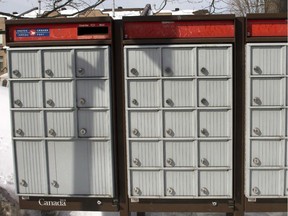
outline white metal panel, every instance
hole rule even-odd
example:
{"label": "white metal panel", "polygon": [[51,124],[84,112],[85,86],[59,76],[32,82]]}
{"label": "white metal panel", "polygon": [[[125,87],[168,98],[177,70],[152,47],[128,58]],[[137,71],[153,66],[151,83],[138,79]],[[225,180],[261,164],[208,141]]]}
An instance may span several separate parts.
{"label": "white metal panel", "polygon": [[150,80],[139,81],[139,80],[135,81],[130,80],[129,82],[128,80],[128,101],[129,107],[160,107],[161,100],[160,99],[160,81]]}
{"label": "white metal panel", "polygon": [[90,110],[90,111],[83,110],[79,110],[78,113],[78,133],[80,137],[108,137],[110,136],[110,132],[109,130],[110,126],[110,122],[109,113],[106,111],[94,111]]}
{"label": "white metal panel", "polygon": [[251,96],[251,105],[256,106],[262,105],[265,106],[269,106],[284,105],[285,97],[285,87],[284,89],[285,83],[285,79],[277,78],[270,78],[254,79],[255,78],[251,79],[251,91],[252,89]]}
{"label": "white metal panel", "polygon": [[71,50],[66,50],[62,49],[56,50],[52,49],[54,50],[44,50],[43,53],[43,64],[44,70],[43,72],[45,77],[51,78],[53,77],[57,78],[58,77],[73,77],[73,72],[72,57]]}
{"label": "white metal panel", "polygon": [[256,75],[265,75],[270,74],[274,75],[279,74],[285,74],[286,69],[286,65],[285,62],[287,57],[285,51],[285,46],[281,45],[263,45],[261,46],[252,46],[251,49],[251,69],[250,67],[251,74]]}
{"label": "white metal panel", "polygon": [[226,111],[212,111],[208,110],[206,111],[199,111],[198,113],[199,117],[198,122],[199,120],[198,135],[201,137],[227,137],[231,136],[231,126],[232,128],[231,121],[231,117],[230,110]]}
{"label": "white metal panel", "polygon": [[127,48],[126,50],[127,72],[128,76],[133,77],[137,76],[146,77],[150,77],[148,76],[155,77],[159,77],[161,74],[161,64],[160,49],[158,48]]}
{"label": "white metal panel", "polygon": [[51,137],[75,137],[75,115],[73,111],[49,111],[45,112],[45,118],[47,122],[46,131],[46,136]]}
{"label": "white metal panel", "polygon": [[195,84],[194,86],[195,81],[191,80],[163,80],[163,106],[166,107],[194,107],[195,105],[195,93],[194,95],[195,88]]}
{"label": "white metal panel", "polygon": [[113,194],[112,170],[111,145],[107,142],[89,142],[91,141],[83,142],[66,142],[57,141],[53,142],[48,142],[49,170],[50,175],[49,176],[50,190],[51,194],[71,194],[105,196],[111,197]]}
{"label": "white metal panel", "polygon": [[253,140],[252,142],[251,140],[250,165],[252,167],[277,167],[275,166],[281,167],[285,165],[285,144],[283,141],[273,140]]}
{"label": "white metal panel", "polygon": [[250,177],[251,178],[250,193],[251,196],[283,196],[284,188],[284,181],[283,183],[284,177],[284,172],[280,170],[251,170]]}
{"label": "white metal panel", "polygon": [[161,147],[160,142],[137,141],[136,141],[132,141],[130,142],[129,151],[129,155],[130,167],[158,167],[162,166],[161,153]]}
{"label": "white metal panel", "polygon": [[77,80],[77,103],[78,107],[87,107],[91,108],[94,107],[101,108],[105,108],[109,106],[109,81],[107,80]]}
{"label": "white metal panel", "polygon": [[134,111],[129,113],[129,126],[130,124],[129,133],[129,137],[160,137],[161,129],[160,113],[157,111]]}
{"label": "white metal panel", "polygon": [[190,171],[166,171],[165,174],[165,195],[168,196],[187,196],[191,197],[192,196],[196,196],[197,192],[197,186],[196,182],[197,180],[196,176],[196,171],[192,170]]}
{"label": "white metal panel", "polygon": [[174,111],[170,112],[166,111],[164,113],[164,128],[163,134],[164,132],[164,137],[195,137],[196,133],[195,124],[192,123],[195,122],[196,113],[192,111]]}
{"label": "white metal panel", "polygon": [[179,48],[174,47],[176,48],[163,48],[162,51],[162,55],[163,69],[162,67],[163,72],[163,76],[179,76],[183,77],[188,76],[194,76],[195,74],[194,68],[195,62],[195,55],[191,46],[190,48],[184,47]]}
{"label": "white metal panel", "polygon": [[232,49],[231,45],[226,47],[201,47],[197,48],[198,50],[198,57],[197,55],[198,61],[198,75],[201,76],[212,76],[231,75],[232,73]]}
{"label": "white metal panel", "polygon": [[198,165],[201,167],[232,167],[232,156],[233,154],[232,149],[232,145],[231,141],[199,141],[198,149],[199,153],[198,160]]}
{"label": "white metal panel", "polygon": [[160,196],[162,193],[162,186],[160,178],[161,176],[159,171],[138,171],[134,170],[136,171],[130,171],[130,195],[133,196]]}
{"label": "white metal panel", "polygon": [[45,146],[44,142],[38,141],[15,141],[16,165],[17,175],[16,173],[17,179],[17,192],[21,194],[27,193],[30,194],[45,194],[48,192],[47,183],[46,155]]}
{"label": "white metal panel", "polygon": [[165,152],[164,156],[165,166],[168,167],[196,167],[197,165],[197,142],[195,141],[167,141],[165,142],[164,143],[164,152]]}
{"label": "white metal panel", "polygon": [[109,73],[109,51],[108,47],[104,47],[106,48],[85,49],[80,49],[76,50],[76,73],[78,77],[108,77]]}
{"label": "white metal panel", "polygon": [[199,187],[198,192],[200,197],[203,196],[211,197],[215,196],[219,197],[220,196],[225,196],[232,197],[232,172],[231,170],[225,171],[201,171],[203,170],[199,171]]}
{"label": "white metal panel", "polygon": [[43,135],[43,122],[39,111],[14,111],[13,114],[14,135],[14,136],[19,137],[42,137]]}
{"label": "white metal panel", "polygon": [[251,136],[283,136],[284,134],[284,115],[283,110],[277,109],[271,109],[269,110],[252,110],[251,113],[251,125],[250,132]]}
{"label": "white metal panel", "polygon": [[198,82],[198,106],[202,107],[203,106],[221,107],[226,106],[230,106],[232,105],[231,100],[231,89],[232,89],[230,80],[228,79],[214,79],[216,80],[208,79],[199,79]]}
{"label": "white metal panel", "polygon": [[74,103],[74,98],[73,94],[74,94],[73,82],[71,81],[56,81],[52,82],[47,80],[44,84],[45,97],[44,98],[45,107],[49,108],[66,107],[66,108],[73,107]]}
{"label": "white metal panel", "polygon": [[37,108],[42,107],[42,103],[40,95],[41,90],[41,86],[39,82],[37,81],[27,81],[23,82],[11,82],[10,85],[12,89],[12,106],[15,108]]}
{"label": "white metal panel", "polygon": [[286,170],[285,173],[285,179],[286,181],[284,190],[285,192],[286,197],[288,194],[288,170]]}
{"label": "white metal panel", "polygon": [[10,76],[13,78],[40,78],[42,74],[41,75],[40,62],[40,58],[38,52],[38,50],[21,50],[17,51],[9,51],[10,55],[9,54],[10,64]]}

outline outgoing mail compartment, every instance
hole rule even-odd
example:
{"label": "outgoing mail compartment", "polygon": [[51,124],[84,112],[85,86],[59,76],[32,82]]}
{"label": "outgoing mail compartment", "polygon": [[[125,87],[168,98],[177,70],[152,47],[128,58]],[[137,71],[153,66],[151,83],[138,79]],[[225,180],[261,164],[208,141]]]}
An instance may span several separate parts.
{"label": "outgoing mail compartment", "polygon": [[174,137],[195,137],[195,130],[196,132],[195,125],[195,118],[196,116],[195,111],[165,111],[164,114],[164,130],[163,132],[165,137],[173,138]]}
{"label": "outgoing mail compartment", "polygon": [[160,99],[160,81],[150,80],[139,81],[139,80],[135,81],[129,80],[131,81],[128,81],[127,91],[128,95],[128,106],[131,107],[160,107],[161,100]]}
{"label": "outgoing mail compartment", "polygon": [[14,111],[13,114],[14,136],[19,137],[42,137],[43,135],[43,122],[41,116],[41,112],[37,111]]}
{"label": "outgoing mail compartment", "polygon": [[110,122],[109,113],[110,112],[106,111],[79,110],[78,113],[78,135],[81,137],[109,137],[110,135]]}
{"label": "outgoing mail compartment", "polygon": [[277,136],[279,137],[284,135],[284,110],[279,109],[261,110],[256,109],[251,111],[251,126],[250,131],[251,135],[256,137],[259,136]]}
{"label": "outgoing mail compartment", "polygon": [[251,141],[250,160],[250,166],[255,167],[277,167],[284,166],[285,156],[285,144],[283,141],[275,140],[253,140]]}
{"label": "outgoing mail compartment", "polygon": [[170,108],[177,107],[191,107],[195,106],[195,95],[196,97],[195,90],[195,81],[193,80],[164,80],[163,83],[163,103],[164,107]]}
{"label": "outgoing mail compartment", "polygon": [[77,106],[80,107],[86,107],[90,108],[94,107],[101,108],[105,108],[109,107],[110,98],[109,97],[109,81],[107,80],[77,80]]}
{"label": "outgoing mail compartment", "polygon": [[162,162],[161,157],[162,159],[161,147],[160,142],[156,142],[140,141],[130,141],[129,146],[129,155],[130,167],[160,167],[162,166]]}
{"label": "outgoing mail compartment", "polygon": [[129,132],[129,137],[135,137],[133,138],[140,137],[160,137],[161,130],[162,126],[161,125],[160,112],[158,111],[131,111],[128,116],[129,116],[129,129],[128,134]]}
{"label": "outgoing mail compartment", "polygon": [[259,78],[257,79],[251,79],[251,91],[252,89],[251,98],[251,105],[254,106],[277,106],[284,105],[285,96],[284,91],[285,93],[285,87],[284,89],[285,84],[285,80],[280,78]]}
{"label": "outgoing mail compartment", "polygon": [[232,167],[232,145],[231,141],[199,141],[198,149],[199,153],[198,160],[198,165],[201,167]]}
{"label": "outgoing mail compartment", "polygon": [[214,111],[202,110],[204,111],[199,111],[198,134],[201,137],[227,137],[231,136],[232,127],[231,122],[232,122],[231,117],[231,112],[229,109],[228,111],[224,110],[212,110]]}
{"label": "outgoing mail compartment", "polygon": [[25,82],[21,81],[22,82],[10,82],[10,83],[12,90],[12,107],[15,108],[37,108],[42,107],[42,104],[40,91],[42,90],[38,81],[29,81]]}
{"label": "outgoing mail compartment", "polygon": [[175,167],[196,167],[197,163],[197,142],[195,141],[168,141],[164,142],[164,154],[165,152],[164,158],[165,166],[170,168]]}
{"label": "outgoing mail compartment", "polygon": [[177,196],[196,196],[197,192],[196,180],[197,181],[196,175],[196,171],[192,170],[190,171],[166,171],[165,174],[165,196],[172,196],[170,197]]}
{"label": "outgoing mail compartment", "polygon": [[229,79],[199,79],[198,82],[198,106],[202,106],[223,107],[231,106],[232,104],[231,100],[232,88],[231,80]]}
{"label": "outgoing mail compartment", "polygon": [[171,76],[182,77],[195,76],[195,48],[186,48],[182,48],[178,47],[180,48],[163,48],[162,51],[162,59],[163,65],[162,72],[163,76]]}
{"label": "outgoing mail compartment", "polygon": [[44,81],[45,99],[44,97],[45,107],[48,108],[55,108],[59,107],[68,108],[73,107],[74,101],[73,92],[74,94],[73,82],[71,81],[58,81],[54,82],[49,81],[45,82]]}

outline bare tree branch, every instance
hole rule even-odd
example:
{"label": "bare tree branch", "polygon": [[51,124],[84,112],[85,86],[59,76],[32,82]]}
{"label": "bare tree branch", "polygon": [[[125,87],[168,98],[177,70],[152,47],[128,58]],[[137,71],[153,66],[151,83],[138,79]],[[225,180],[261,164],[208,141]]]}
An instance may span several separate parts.
{"label": "bare tree branch", "polygon": [[[54,12],[55,11],[56,11],[61,8],[72,2],[74,0],[67,0],[65,3],[57,7],[56,7],[52,10],[42,15],[41,18],[46,17],[50,14]],[[60,0],[56,0],[58,1]]]}

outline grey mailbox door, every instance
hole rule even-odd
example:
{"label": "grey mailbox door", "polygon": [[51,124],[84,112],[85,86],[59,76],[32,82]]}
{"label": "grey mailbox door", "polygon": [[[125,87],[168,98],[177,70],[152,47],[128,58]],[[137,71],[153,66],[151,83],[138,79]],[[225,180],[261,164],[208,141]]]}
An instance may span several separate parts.
{"label": "grey mailbox door", "polygon": [[288,121],[287,108],[288,103],[287,96],[287,78],[288,74],[287,65],[287,59],[288,43],[274,43],[266,44],[250,43],[246,45],[246,139],[246,146],[245,173],[246,177],[245,188],[245,194],[248,199],[263,198],[284,198],[288,196],[287,171],[288,167],[287,160],[288,155],[287,146],[287,119]]}
{"label": "grey mailbox door", "polygon": [[110,46],[83,46],[79,47],[50,47],[28,48],[9,48],[9,72],[11,87],[11,106],[14,150],[17,186],[17,192],[21,195],[49,195],[105,197],[109,198],[114,197],[113,145],[111,115],[111,95],[110,50]]}
{"label": "grey mailbox door", "polygon": [[232,120],[232,44],[211,45],[164,45],[154,46],[150,45],[132,46],[125,46],[125,90],[127,154],[128,158],[127,168],[129,185],[128,190],[129,197],[135,200],[144,198],[163,199],[179,198],[188,199],[202,199],[213,198],[228,199],[233,197],[232,190],[232,167],[233,163]]}

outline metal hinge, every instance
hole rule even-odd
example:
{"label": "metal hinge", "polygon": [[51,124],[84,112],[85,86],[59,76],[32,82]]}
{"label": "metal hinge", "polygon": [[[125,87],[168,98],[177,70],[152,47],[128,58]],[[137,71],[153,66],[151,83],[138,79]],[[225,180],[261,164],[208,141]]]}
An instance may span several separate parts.
{"label": "metal hinge", "polygon": [[118,210],[119,208],[119,200],[117,199],[113,199],[112,204],[112,206],[117,208]]}
{"label": "metal hinge", "polygon": [[229,208],[234,210],[235,208],[235,200],[228,200],[228,206]]}

